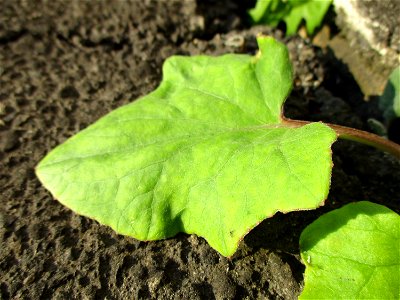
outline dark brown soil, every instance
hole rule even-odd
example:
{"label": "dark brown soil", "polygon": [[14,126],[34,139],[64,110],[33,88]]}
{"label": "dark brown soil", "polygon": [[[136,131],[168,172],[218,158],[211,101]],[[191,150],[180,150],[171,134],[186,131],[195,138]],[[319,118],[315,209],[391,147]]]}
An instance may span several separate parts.
{"label": "dark brown soil", "polygon": [[33,1],[19,2],[4,0],[0,3],[0,187],[1,191],[0,222],[0,299],[296,299],[302,288],[304,267],[299,259],[298,239],[303,228],[323,213],[351,201],[366,200],[383,204],[396,211],[400,212],[400,163],[389,155],[361,145],[340,141],[334,145],[334,168],[330,195],[324,207],[314,211],[279,214],[263,222],[245,238],[236,254],[230,259],[222,257],[201,238],[182,234],[167,240],[147,243],[115,234],[111,229],[72,212],[53,199],[35,177],[34,167],[48,151],[114,108],[130,102],[154,89],[161,80],[161,65],[167,57],[174,54],[192,55],[202,53],[213,55],[229,52],[255,53],[255,34],[261,31],[278,37],[288,45],[296,71],[295,87],[285,106],[286,116],[309,120],[319,120],[366,129],[368,117],[381,118],[375,102],[364,103],[363,96],[346,68],[327,50],[323,51],[298,37],[282,39],[282,32],[261,27],[249,29],[245,16],[246,0],[236,3],[230,0],[220,1],[113,1]]}

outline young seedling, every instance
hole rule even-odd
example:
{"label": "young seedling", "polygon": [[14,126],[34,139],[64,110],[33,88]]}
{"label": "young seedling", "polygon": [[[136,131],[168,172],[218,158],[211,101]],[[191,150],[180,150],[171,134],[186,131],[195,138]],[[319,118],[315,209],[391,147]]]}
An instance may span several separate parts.
{"label": "young seedling", "polygon": [[282,21],[284,21],[286,25],[286,35],[292,35],[296,33],[302,21],[303,21],[304,19],[308,35],[312,35],[317,27],[319,27],[332,2],[331,0],[258,0],[255,7],[249,10],[249,15],[254,23],[270,25],[276,27]]}
{"label": "young seedling", "polygon": [[113,111],[50,152],[37,166],[36,173],[46,188],[62,203],[75,211],[112,227],[116,232],[143,240],[155,240],[171,237],[180,231],[204,237],[212,247],[225,256],[231,256],[236,250],[241,239],[258,223],[279,211],[284,212],[314,209],[323,204],[328,195],[332,167],[331,146],[338,136],[373,145],[400,157],[400,146],[374,135],[338,126],[284,119],[282,115],[282,106],[292,87],[292,71],[286,47],[270,37],[260,36],[257,40],[260,50],[257,56],[229,54],[218,57],[199,56],[191,57],[172,56],[163,65],[163,81],[155,91],[134,102]]}

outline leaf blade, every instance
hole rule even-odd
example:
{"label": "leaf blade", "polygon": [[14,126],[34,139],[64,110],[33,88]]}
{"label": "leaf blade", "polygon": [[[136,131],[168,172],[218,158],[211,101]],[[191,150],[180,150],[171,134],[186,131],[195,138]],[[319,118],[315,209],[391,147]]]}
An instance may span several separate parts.
{"label": "leaf blade", "polygon": [[400,218],[396,213],[383,206],[365,201],[352,203],[322,216],[304,230],[301,235],[300,240],[301,256],[306,265],[305,280],[305,287],[299,299],[320,298],[351,299],[355,298],[382,299],[390,299],[399,297],[400,260],[399,237]]}
{"label": "leaf blade", "polygon": [[[285,127],[281,120],[281,107],[291,88],[292,75],[286,48],[271,38],[259,38],[261,53],[256,57],[244,55],[227,55],[220,57],[172,57],[163,66],[164,79],[157,90],[137,101],[112,112],[67,141],[48,154],[37,167],[37,176],[60,202],[81,214],[91,217],[121,233],[143,240],[151,240],[170,237],[181,231],[201,235],[216,249],[224,255],[232,255],[242,237],[259,222],[278,211],[315,208],[322,203],[328,193],[332,163],[330,147],[337,136],[330,128],[318,122],[297,129]],[[299,187],[290,193],[285,189],[286,183]],[[317,163],[315,170],[311,173],[309,168]],[[297,201],[287,201],[295,196]]]}

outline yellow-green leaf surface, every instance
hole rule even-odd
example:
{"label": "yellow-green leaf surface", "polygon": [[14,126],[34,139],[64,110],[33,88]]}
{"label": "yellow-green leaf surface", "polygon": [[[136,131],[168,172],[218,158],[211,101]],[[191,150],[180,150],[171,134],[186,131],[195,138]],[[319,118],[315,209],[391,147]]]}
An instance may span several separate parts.
{"label": "yellow-green leaf surface", "polygon": [[332,163],[330,146],[337,139],[334,131],[322,123],[314,123],[298,128],[288,128],[281,121],[281,107],[291,89],[292,81],[291,67],[286,47],[269,37],[258,37],[260,51],[257,56],[229,54],[218,57],[199,56],[189,57],[175,56],[166,60],[163,67],[163,81],[155,91],[132,103],[113,111],[50,152],[38,165],[36,171],[40,180],[60,202],[80,214],[96,219],[101,223],[112,227],[116,232],[143,240],[155,240],[170,237],[179,232],[193,233],[205,238],[211,246],[227,257],[233,254],[244,235],[261,221],[277,212],[317,208],[328,195]]}
{"label": "yellow-green leaf surface", "polygon": [[400,216],[384,206],[365,201],[349,204],[322,216],[306,228],[302,233],[300,239],[301,257],[306,265],[305,278],[305,287],[299,299],[399,299],[400,295]]}

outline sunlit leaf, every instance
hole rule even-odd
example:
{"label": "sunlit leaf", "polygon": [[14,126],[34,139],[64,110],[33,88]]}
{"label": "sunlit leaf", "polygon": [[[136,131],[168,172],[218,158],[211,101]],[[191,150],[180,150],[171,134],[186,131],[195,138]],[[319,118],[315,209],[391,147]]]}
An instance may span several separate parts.
{"label": "sunlit leaf", "polygon": [[336,133],[323,123],[314,123],[298,128],[290,128],[281,121],[282,105],[292,86],[291,67],[286,47],[269,37],[258,37],[260,51],[257,56],[229,54],[219,57],[199,56],[189,57],[175,56],[167,59],[163,67],[163,81],[155,91],[132,103],[113,111],[50,152],[38,165],[36,172],[42,182],[60,202],[77,212],[112,227],[116,232],[143,240],[154,240],[170,237],[179,232],[193,233],[205,238],[211,246],[226,256],[232,255],[245,234],[264,219],[276,213],[315,208],[322,204],[328,193],[332,166],[330,145],[336,140]]}
{"label": "sunlit leaf", "polygon": [[299,299],[398,299],[400,295],[400,216],[384,206],[368,202],[358,202],[349,204],[341,208],[328,213],[322,216],[306,228],[301,234],[300,241],[301,257],[306,265],[305,278],[305,287]]}

